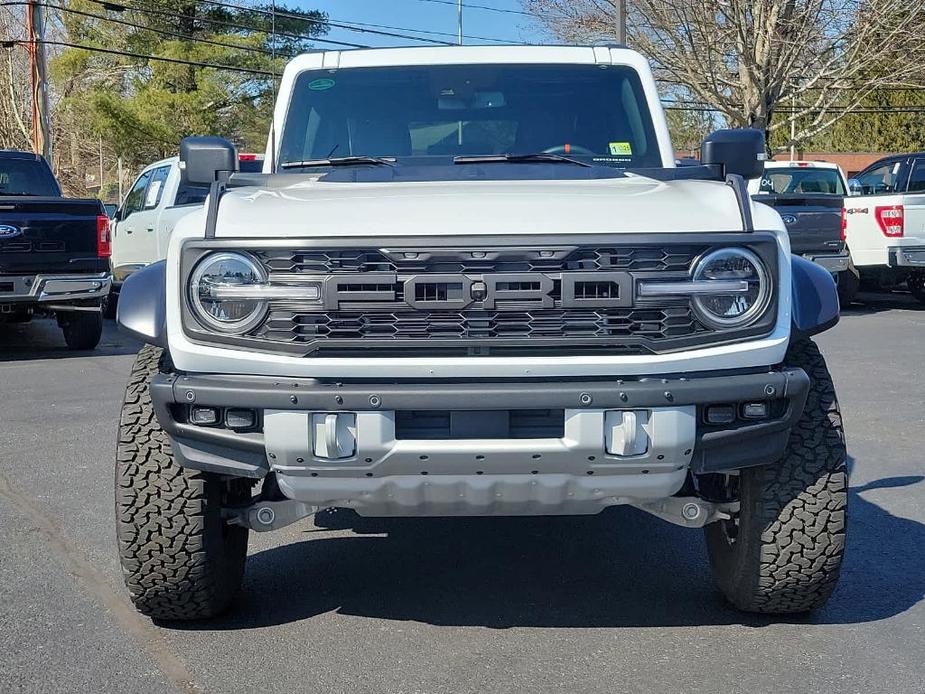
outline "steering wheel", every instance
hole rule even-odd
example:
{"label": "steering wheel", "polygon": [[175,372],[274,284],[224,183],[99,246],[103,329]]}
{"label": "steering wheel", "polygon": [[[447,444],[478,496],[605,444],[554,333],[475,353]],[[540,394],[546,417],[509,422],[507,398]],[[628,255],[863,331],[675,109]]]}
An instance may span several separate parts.
{"label": "steering wheel", "polygon": [[569,151],[566,151],[566,145],[557,145],[543,150],[543,153],[565,155],[574,154],[588,156],[598,156],[595,152],[587,148],[580,145],[569,145]]}

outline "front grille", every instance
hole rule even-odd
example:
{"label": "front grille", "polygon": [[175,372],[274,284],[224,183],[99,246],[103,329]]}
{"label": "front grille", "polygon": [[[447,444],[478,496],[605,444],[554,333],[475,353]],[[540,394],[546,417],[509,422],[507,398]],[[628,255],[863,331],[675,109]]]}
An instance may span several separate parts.
{"label": "front grille", "polygon": [[311,357],[514,356],[573,356],[603,354],[654,354],[740,340],[768,332],[773,325],[772,313],[746,329],[723,331],[705,327],[697,318],[688,296],[645,297],[638,294],[637,283],[651,280],[682,281],[688,278],[695,260],[716,247],[735,244],[754,249],[775,272],[775,240],[770,234],[699,234],[695,237],[677,233],[657,238],[635,235],[619,246],[605,235],[517,238],[487,237],[467,240],[406,238],[387,241],[306,241],[303,247],[287,247],[274,241],[261,248],[219,241],[190,244],[184,251],[182,271],[187,278],[201,256],[213,250],[234,248],[246,251],[264,265],[271,285],[297,286],[309,283],[322,289],[320,302],[290,298],[270,300],[264,320],[243,336],[216,335],[199,324],[187,307],[184,322],[192,339],[256,350]]}

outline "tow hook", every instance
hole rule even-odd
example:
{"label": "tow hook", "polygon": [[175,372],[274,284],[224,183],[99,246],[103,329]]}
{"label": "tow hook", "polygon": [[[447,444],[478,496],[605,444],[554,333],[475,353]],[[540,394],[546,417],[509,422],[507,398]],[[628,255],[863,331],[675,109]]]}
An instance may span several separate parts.
{"label": "tow hook", "polygon": [[245,507],[227,508],[223,510],[226,521],[232,525],[242,526],[258,532],[264,532],[278,529],[315,514],[320,508],[298,501],[285,499],[277,501],[265,501],[259,500],[252,504]]}
{"label": "tow hook", "polygon": [[674,524],[685,527],[698,528],[719,520],[727,520],[732,518],[732,514],[738,511],[739,502],[717,503],[706,501],[697,497],[670,497],[655,501],[632,503],[633,506]]}

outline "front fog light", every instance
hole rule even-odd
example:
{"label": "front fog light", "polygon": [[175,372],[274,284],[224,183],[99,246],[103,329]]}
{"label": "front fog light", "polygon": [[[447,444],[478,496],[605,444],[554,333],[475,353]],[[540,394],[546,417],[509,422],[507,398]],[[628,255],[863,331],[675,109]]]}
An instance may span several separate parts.
{"label": "front fog light", "polygon": [[698,261],[694,270],[693,281],[735,280],[739,282],[739,286],[726,292],[719,291],[697,294],[692,300],[699,319],[708,326],[717,329],[725,329],[743,327],[757,320],[764,312],[771,298],[771,285],[769,275],[762,261],[751,251],[741,248],[727,248],[711,252]]}
{"label": "front fog light", "polygon": [[264,316],[267,306],[263,298],[248,298],[245,290],[262,286],[267,282],[266,272],[260,264],[246,254],[234,252],[219,252],[207,256],[197,265],[190,278],[189,289],[190,304],[197,319],[207,327],[223,333],[243,333],[257,325]]}

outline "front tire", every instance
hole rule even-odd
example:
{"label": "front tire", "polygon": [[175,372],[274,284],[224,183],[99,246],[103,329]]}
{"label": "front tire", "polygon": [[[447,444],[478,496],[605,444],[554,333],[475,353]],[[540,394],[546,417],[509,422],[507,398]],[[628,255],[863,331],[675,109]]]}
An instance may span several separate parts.
{"label": "front tire", "polygon": [[97,311],[89,311],[85,312],[69,312],[67,316],[60,320],[64,338],[68,348],[74,351],[95,349],[101,340],[103,323],[101,313]]}
{"label": "front tire", "polygon": [[244,480],[228,480],[212,474],[181,468],[173,458],[169,439],[155,418],[149,391],[150,380],[161,369],[167,368],[168,361],[160,348],[145,345],[138,355],[126,390],[120,424],[115,477],[115,502],[118,548],[124,579],[135,607],[142,613],[153,618],[168,620],[188,620],[212,617],[225,610],[239,590],[247,553],[248,529],[229,525],[222,518],[222,505],[240,503],[250,496],[250,485]]}
{"label": "front tire", "polygon": [[739,513],[732,519],[709,524],[705,529],[709,557],[717,585],[732,604],[744,611],[777,614],[805,612],[824,606],[837,583],[844,553],[848,478],[842,422],[834,387],[823,357],[813,342],[804,340],[791,345],[786,358],[787,365],[804,369],[812,380],[803,416],[792,429],[784,458],[776,464],[743,469],[738,477]]}

